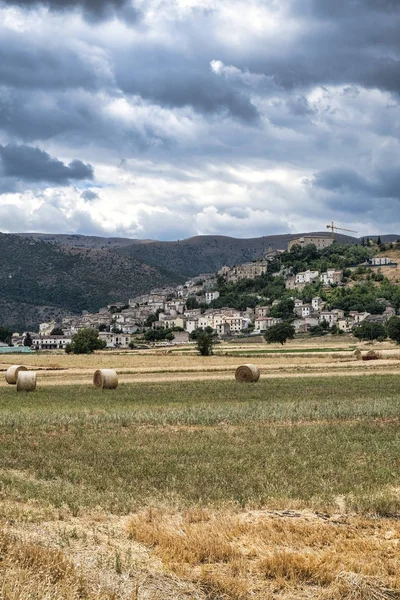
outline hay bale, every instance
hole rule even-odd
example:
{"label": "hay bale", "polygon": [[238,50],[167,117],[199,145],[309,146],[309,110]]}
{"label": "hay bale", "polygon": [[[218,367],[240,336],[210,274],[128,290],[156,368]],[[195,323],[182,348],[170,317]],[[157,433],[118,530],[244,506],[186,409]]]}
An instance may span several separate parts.
{"label": "hay bale", "polygon": [[379,354],[375,351],[373,350],[369,350],[366,355],[365,354],[362,358],[364,361],[375,360],[379,359]]}
{"label": "hay bale", "polygon": [[20,365],[12,365],[7,369],[5,377],[7,383],[11,385],[15,385],[17,383],[18,373],[21,371],[27,371],[27,367]]}
{"label": "hay bale", "polygon": [[94,386],[99,388],[106,389],[116,389],[118,386],[118,376],[115,370],[111,369],[101,369],[95,371],[93,381]]}
{"label": "hay bale", "polygon": [[235,379],[240,382],[248,383],[257,382],[260,376],[260,372],[259,368],[252,364],[246,364],[238,367],[235,372]]}
{"label": "hay bale", "polygon": [[36,388],[36,372],[30,371],[19,371],[17,378],[17,391],[19,392],[23,391],[28,392],[34,391]]}
{"label": "hay bale", "polygon": [[353,356],[354,356],[356,360],[361,360],[362,358],[362,354],[360,350],[361,349],[357,349],[353,352]]}

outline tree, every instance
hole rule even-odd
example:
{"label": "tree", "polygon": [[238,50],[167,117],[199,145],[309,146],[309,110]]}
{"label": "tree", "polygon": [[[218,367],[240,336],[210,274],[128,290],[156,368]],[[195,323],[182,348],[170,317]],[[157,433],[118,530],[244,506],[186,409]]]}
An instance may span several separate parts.
{"label": "tree", "polygon": [[293,326],[289,323],[283,322],[271,327],[266,331],[264,335],[265,339],[268,343],[281,343],[282,345],[289,339],[294,339],[295,330]]}
{"label": "tree", "polygon": [[158,321],[158,318],[161,311],[157,309],[156,313],[152,314],[149,315],[146,319],[144,323],[144,326],[147,327],[151,327],[154,322]]}
{"label": "tree", "polygon": [[376,244],[377,242],[377,246],[381,246],[382,244],[381,238],[382,237],[378,236],[377,240]]}
{"label": "tree", "polygon": [[98,337],[99,333],[97,330],[90,328],[81,329],[73,336],[70,351],[75,354],[89,354],[96,350],[104,349],[106,346],[106,342]]}
{"label": "tree", "polygon": [[203,330],[198,333],[196,341],[197,343],[196,345],[200,355],[203,356],[211,356],[213,353],[213,334]]}
{"label": "tree", "polygon": [[387,333],[385,327],[381,323],[377,323],[372,321],[368,321],[364,320],[359,326],[357,326],[353,332],[354,336],[361,340],[367,340],[371,341],[380,338],[386,339]]}
{"label": "tree", "polygon": [[160,329],[152,329],[148,331],[145,332],[144,336],[144,340],[153,342],[167,340],[171,341],[174,339],[174,335],[170,329],[166,329],[162,328]]}
{"label": "tree", "polygon": [[198,337],[202,335],[203,332],[205,332],[212,335],[214,331],[212,327],[208,326],[205,329],[199,328],[196,329],[191,332],[190,331],[189,338],[191,340],[197,341]]}
{"label": "tree", "polygon": [[64,334],[63,330],[59,327],[56,327],[51,331],[50,335],[56,336],[60,335],[61,336],[65,335]]}
{"label": "tree", "polygon": [[392,316],[387,323],[387,332],[389,337],[394,341],[399,344],[400,344],[400,318],[395,316]]}
{"label": "tree", "polygon": [[294,301],[290,298],[281,300],[277,305],[271,307],[270,312],[270,317],[281,318],[285,320],[294,319],[295,317],[294,312]]}
{"label": "tree", "polygon": [[11,344],[12,335],[12,331],[5,327],[0,327],[0,341],[4,343]]}
{"label": "tree", "polygon": [[199,304],[195,297],[188,297],[186,301],[186,306],[187,310],[191,310],[199,308]]}
{"label": "tree", "polygon": [[25,347],[31,347],[33,343],[32,338],[29,332],[27,332],[24,338],[24,342],[23,342]]}
{"label": "tree", "polygon": [[311,326],[309,330],[310,336],[314,337],[323,336],[327,334],[327,331],[320,325]]}

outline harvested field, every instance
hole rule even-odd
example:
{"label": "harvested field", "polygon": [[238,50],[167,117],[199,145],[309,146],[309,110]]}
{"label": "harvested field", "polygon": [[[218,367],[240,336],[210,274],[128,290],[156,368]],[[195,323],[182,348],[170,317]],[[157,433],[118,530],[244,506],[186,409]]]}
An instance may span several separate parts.
{"label": "harvested field", "polygon": [[[282,355],[263,356],[256,364],[261,366],[261,380],[248,386],[234,381],[234,369],[241,362],[230,356],[201,357],[147,354],[103,354],[78,359],[60,355],[27,356],[27,368],[40,367],[36,392],[17,395],[14,386],[2,386],[0,392],[0,598],[6,600],[47,599],[86,600],[266,600],[395,598],[400,590],[400,517],[399,361],[389,348],[380,349],[385,358],[365,363],[355,360],[351,350],[321,353],[314,358]],[[92,386],[94,368],[117,368],[120,384],[117,390],[99,390]]]}
{"label": "harvested field", "polygon": [[[229,379],[241,363],[251,362],[261,369],[261,377],[303,376],[316,373],[323,376],[329,371],[344,374],[348,371],[357,373],[386,372],[397,372],[400,367],[400,349],[392,344],[387,343],[374,346],[381,360],[362,363],[356,360],[354,354],[354,346],[340,338],[333,343],[328,340],[318,340],[316,344],[310,344],[309,340],[293,342],[284,347],[246,344],[222,344],[216,347],[217,354],[211,357],[202,357],[185,351],[194,352],[193,346],[181,347],[167,351],[158,349],[128,352],[102,352],[83,357],[56,353],[40,353],[24,356],[24,363],[29,369],[38,371],[38,385],[79,384],[88,383],[92,380],[94,371],[98,369],[116,369],[121,381],[126,383],[133,382],[214,379]],[[0,373],[14,363],[15,358],[11,355],[0,358]],[[371,349],[370,345],[358,343],[357,347],[365,354]],[[5,380],[0,378],[0,387],[5,385]]]}

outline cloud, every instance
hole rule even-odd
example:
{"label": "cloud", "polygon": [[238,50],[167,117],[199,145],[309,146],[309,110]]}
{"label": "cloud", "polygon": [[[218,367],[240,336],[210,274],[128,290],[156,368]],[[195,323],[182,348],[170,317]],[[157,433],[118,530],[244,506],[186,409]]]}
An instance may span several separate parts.
{"label": "cloud", "polygon": [[386,167],[364,177],[354,170],[347,168],[339,168],[322,171],[316,174],[314,178],[314,185],[329,191],[348,194],[347,193],[352,192],[362,194],[367,197],[380,198],[394,198],[400,200],[400,164],[390,168]]}
{"label": "cloud", "polygon": [[90,202],[99,198],[98,194],[95,192],[89,189],[82,192],[81,197],[86,201]]}
{"label": "cloud", "polygon": [[46,152],[40,149],[29,146],[8,144],[4,146],[0,146],[0,156],[2,173],[4,177],[16,178],[33,182],[44,181],[54,183],[61,185],[69,182],[72,180],[82,180],[93,179],[93,167],[78,160],[71,161],[68,165],[57,159],[52,157]]}
{"label": "cloud", "polygon": [[52,11],[65,11],[77,9],[81,10],[87,19],[92,20],[100,20],[113,17],[114,15],[122,16],[130,21],[134,21],[138,18],[139,13],[131,3],[130,0],[0,0],[3,5],[15,6],[21,8],[32,9],[42,5]]}
{"label": "cloud", "polygon": [[[231,234],[242,237],[276,232],[323,229],[331,218],[344,225],[364,233],[400,228],[399,194],[400,112],[400,3],[387,0],[282,0],[141,0],[40,2],[9,0],[0,4],[0,206],[8,205],[9,216],[27,206],[26,227],[48,228],[53,221],[66,232],[103,230],[109,234],[170,239],[203,233]],[[96,188],[88,187],[96,172]],[[126,14],[132,8],[133,20]]]}

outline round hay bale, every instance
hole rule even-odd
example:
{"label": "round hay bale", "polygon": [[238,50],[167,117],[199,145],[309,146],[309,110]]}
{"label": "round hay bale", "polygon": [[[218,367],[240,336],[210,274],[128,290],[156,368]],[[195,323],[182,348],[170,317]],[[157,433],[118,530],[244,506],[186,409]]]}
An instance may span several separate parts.
{"label": "round hay bale", "polygon": [[257,382],[260,376],[260,372],[259,368],[252,364],[246,364],[238,367],[235,372],[235,379],[240,382],[248,383]]}
{"label": "round hay bale", "polygon": [[17,392],[23,392],[21,391],[30,392],[36,390],[36,372],[30,371],[19,371],[17,378]]}
{"label": "round hay bale", "polygon": [[93,381],[94,386],[99,388],[106,389],[116,389],[118,386],[118,376],[115,370],[111,369],[100,369],[95,371]]}
{"label": "round hay bale", "polygon": [[377,360],[379,359],[379,355],[376,351],[372,350],[369,350],[366,355],[365,354],[362,358],[364,361]]}
{"label": "round hay bale", "polygon": [[362,356],[362,354],[360,350],[361,349],[357,349],[353,352],[353,356],[354,356],[356,360],[361,360]]}
{"label": "round hay bale", "polygon": [[27,371],[27,367],[20,365],[11,365],[7,370],[5,376],[6,382],[11,385],[15,385],[17,383],[18,373],[21,371]]}

